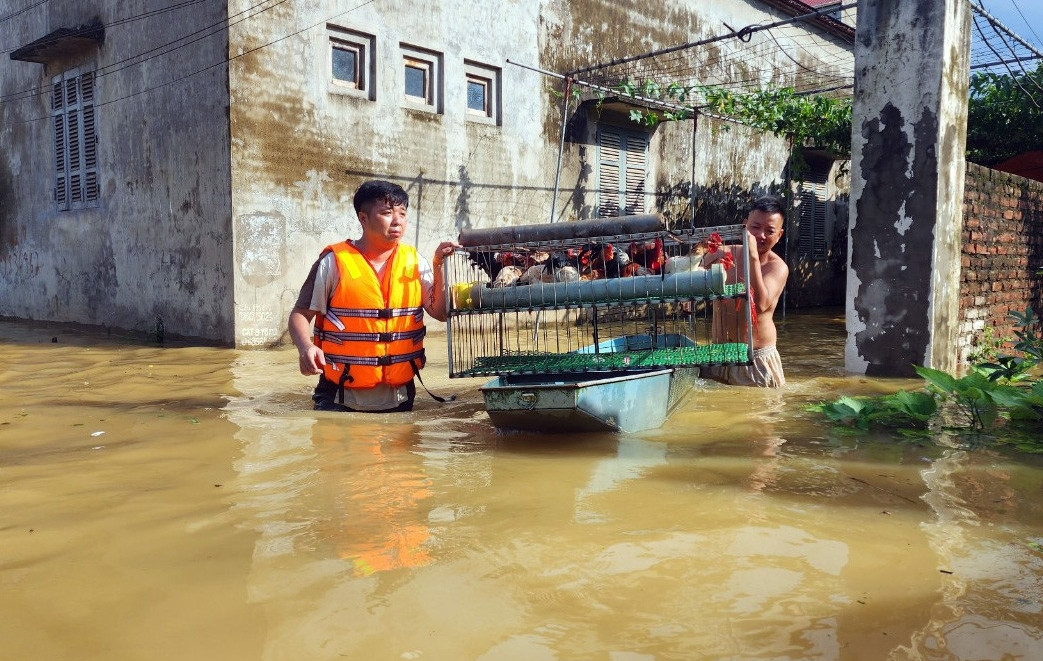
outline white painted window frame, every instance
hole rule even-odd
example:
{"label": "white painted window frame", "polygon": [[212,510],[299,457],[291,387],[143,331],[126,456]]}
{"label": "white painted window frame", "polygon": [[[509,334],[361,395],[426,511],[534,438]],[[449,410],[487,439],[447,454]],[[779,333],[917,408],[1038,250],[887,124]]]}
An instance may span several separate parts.
{"label": "white painted window frame", "polygon": [[[439,52],[403,43],[400,45],[401,55],[401,62],[399,68],[403,102],[406,107],[442,114],[444,109],[443,103],[444,93],[444,56]],[[420,69],[425,72],[425,88],[423,97],[406,94],[406,68]]]}
{"label": "white painted window frame", "polygon": [[[329,79],[329,92],[375,101],[376,97],[375,36],[335,25],[327,25],[327,37],[328,43],[326,63],[326,74]],[[354,81],[348,81],[334,77],[333,70],[334,53],[338,50],[348,50],[356,52],[356,77]]]}
{"label": "white painted window frame", "polygon": [[[464,60],[464,82],[465,80],[464,100],[465,116],[470,121],[494,125],[502,125],[501,83],[502,79],[501,69],[470,60]],[[472,109],[469,104],[469,87],[472,83],[481,85],[485,88],[486,98],[486,107],[482,110]]]}

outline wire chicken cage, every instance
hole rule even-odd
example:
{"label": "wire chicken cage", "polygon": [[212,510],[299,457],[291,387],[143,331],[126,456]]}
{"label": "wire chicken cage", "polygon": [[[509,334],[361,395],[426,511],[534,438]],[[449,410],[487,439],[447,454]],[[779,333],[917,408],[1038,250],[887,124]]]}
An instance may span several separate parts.
{"label": "wire chicken cage", "polygon": [[[460,233],[460,249],[444,262],[449,309],[448,318],[449,371],[451,377],[641,372],[651,369],[746,364],[752,361],[750,298],[747,294],[745,263],[700,267],[700,258],[708,242],[745,243],[746,235],[741,224],[670,232],[658,215],[598,219],[592,221],[471,230]],[[713,302],[735,305],[736,314],[714,317]]]}

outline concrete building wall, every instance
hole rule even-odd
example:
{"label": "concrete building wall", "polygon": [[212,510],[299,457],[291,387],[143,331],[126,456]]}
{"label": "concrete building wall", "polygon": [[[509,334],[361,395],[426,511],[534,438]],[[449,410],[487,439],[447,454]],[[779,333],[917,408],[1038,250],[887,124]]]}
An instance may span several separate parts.
{"label": "concrete building wall", "polygon": [[850,222],[846,366],[849,372],[881,376],[913,376],[913,364],[953,371],[957,362],[961,206],[963,197],[970,42],[970,7],[962,0],[938,0],[920,3],[903,3],[892,0],[865,0],[859,4],[853,125],[851,215]]}
{"label": "concrete building wall", "polygon": [[[440,239],[453,238],[464,228],[544,222],[565,221],[594,216],[597,204],[596,133],[599,122],[626,126],[627,120],[600,106],[570,104],[557,203],[554,190],[563,107],[561,81],[511,63],[557,72],[727,32],[725,24],[740,26],[781,18],[771,7],[758,2],[706,3],[679,0],[640,5],[594,0],[471,3],[453,0],[423,5],[399,1],[366,4],[346,12],[343,1],[322,0],[302,5],[280,5],[230,29],[230,66],[236,341],[241,345],[262,345],[284,338],[285,320],[310,266],[324,245],[360,235],[350,198],[364,179],[384,178],[401,183],[411,194],[411,241],[427,256]],[[692,186],[704,217],[735,223],[750,191],[781,187],[789,150],[784,140],[702,118],[693,148],[690,123],[664,124],[650,132],[646,211],[662,211],[672,218],[689,217]],[[404,101],[403,45],[438,55],[444,71],[440,112],[420,111]],[[340,36],[364,41],[372,47],[373,86],[363,94],[347,92],[330,81],[330,41]],[[753,76],[778,85],[791,83],[807,50],[793,49],[797,63],[776,51],[771,62],[748,57],[729,60],[727,46],[703,49],[690,61],[693,68],[722,57],[738,79]],[[466,110],[466,63],[489,66],[499,71],[502,115],[497,125],[469,120]],[[824,35],[820,47],[842,51],[849,47]],[[229,15],[248,8],[248,0],[232,0]]]}
{"label": "concrete building wall", "polygon": [[[557,72],[720,34],[728,29],[784,17],[767,3],[740,1],[710,5],[692,0],[640,5],[594,0],[538,0],[473,3],[451,0],[419,6],[399,0],[348,6],[341,0],[324,0],[259,7],[249,0],[198,3],[84,0],[12,0],[8,8],[17,15],[0,24],[0,37],[9,51],[61,29],[100,22],[105,40],[91,48],[37,62],[4,61],[0,78],[0,316],[76,322],[188,336],[244,346],[262,346],[284,337],[285,320],[310,265],[324,245],[359,234],[350,198],[361,181],[379,177],[399,182],[412,194],[410,241],[428,256],[437,242],[470,227],[546,222],[589,218],[597,212],[597,126],[629,123],[573,104],[563,117],[560,80],[525,67]],[[693,140],[689,121],[650,129],[644,211],[715,224],[740,220],[749,192],[781,188],[788,150],[783,140],[703,117]],[[20,93],[49,86],[51,76],[81,66],[96,70],[98,204],[61,212],[54,203],[55,173],[54,133],[47,96]],[[816,66],[814,48],[738,56],[722,43],[696,52],[688,63],[692,70],[716,61],[736,78],[785,85],[802,66]],[[331,81],[331,38],[366,42],[367,86],[361,94]],[[404,100],[403,56],[430,57],[439,70],[437,108],[426,110]],[[466,78],[476,68],[496,80],[498,114],[490,121],[467,113]],[[562,121],[572,126],[563,147],[560,186],[554,195]],[[823,34],[823,59],[848,47]]]}
{"label": "concrete building wall", "polygon": [[[167,333],[232,343],[230,195],[225,32],[198,33],[226,17],[224,3],[212,2],[171,9],[181,3],[128,0],[116,3],[99,0],[53,0],[44,4],[18,0],[4,4],[4,14],[23,11],[0,24],[0,39],[5,51],[26,45],[59,29],[99,22],[105,27],[104,42],[94,48],[59,56],[44,63],[5,60],[0,65],[0,281],[0,316],[93,324],[153,333],[161,323]],[[55,203],[55,146],[49,94],[51,77],[77,67],[96,70],[95,104],[99,190],[97,206],[58,212]],[[190,34],[196,41],[190,47],[172,48]],[[43,94],[21,94],[38,88]]]}

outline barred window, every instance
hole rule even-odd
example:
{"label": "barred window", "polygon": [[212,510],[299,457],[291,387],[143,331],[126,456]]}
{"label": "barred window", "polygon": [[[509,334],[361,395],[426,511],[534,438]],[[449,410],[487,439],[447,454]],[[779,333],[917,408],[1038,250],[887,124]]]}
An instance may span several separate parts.
{"label": "barred window", "polygon": [[54,77],[52,81],[51,111],[54,134],[55,179],[54,198],[57,210],[61,211],[98,206],[100,189],[98,177],[96,124],[95,115],[95,72],[75,69]]}

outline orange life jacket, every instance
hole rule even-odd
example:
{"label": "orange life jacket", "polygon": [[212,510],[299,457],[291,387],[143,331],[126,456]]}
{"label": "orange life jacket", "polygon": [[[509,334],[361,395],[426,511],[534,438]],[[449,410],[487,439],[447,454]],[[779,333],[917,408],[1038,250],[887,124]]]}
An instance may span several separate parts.
{"label": "orange life jacket", "polygon": [[315,342],[325,354],[324,377],[344,388],[367,389],[382,383],[397,387],[410,382],[426,362],[422,340],[426,332],[417,252],[412,246],[400,245],[392,255],[385,269],[383,282],[378,281],[376,272],[366,258],[350,243],[343,242],[326,247],[322,253],[333,252],[339,272],[339,281],[328,302],[326,315],[315,320]]}

